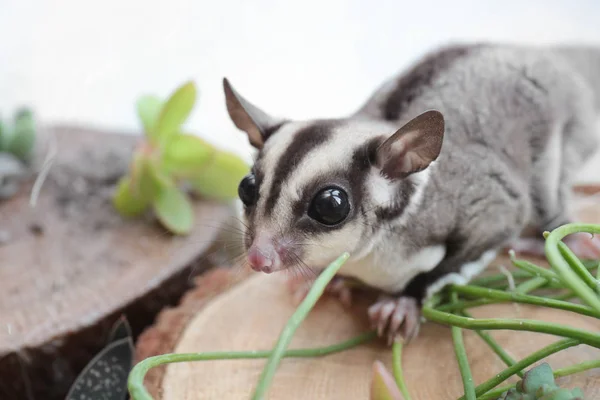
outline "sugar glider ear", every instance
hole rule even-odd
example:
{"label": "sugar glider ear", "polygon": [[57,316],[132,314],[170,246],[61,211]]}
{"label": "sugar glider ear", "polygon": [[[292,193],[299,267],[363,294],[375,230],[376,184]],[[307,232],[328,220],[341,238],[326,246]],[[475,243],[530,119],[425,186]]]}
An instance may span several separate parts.
{"label": "sugar glider ear", "polygon": [[376,153],[376,163],[386,177],[393,179],[401,179],[426,168],[438,157],[441,150],[444,133],[444,117],[439,111],[430,110],[414,118],[396,132],[379,146]]}
{"label": "sugar glider ear", "polygon": [[284,121],[280,119],[272,117],[242,97],[232,86],[228,80],[224,77],[223,84],[227,109],[230,116],[236,127],[247,133],[250,142],[255,148],[260,149],[263,147],[264,143],[275,128],[281,125]]}

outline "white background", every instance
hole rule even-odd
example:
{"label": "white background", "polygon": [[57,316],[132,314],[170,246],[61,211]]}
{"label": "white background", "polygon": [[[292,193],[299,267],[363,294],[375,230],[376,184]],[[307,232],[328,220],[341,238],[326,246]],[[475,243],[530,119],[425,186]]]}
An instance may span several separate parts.
{"label": "white background", "polygon": [[0,113],[6,115],[21,104],[32,105],[43,123],[73,123],[134,133],[140,131],[133,104],[141,93],[151,93],[163,96],[188,79],[194,79],[200,89],[200,97],[189,124],[189,129],[224,148],[236,151],[246,157],[250,154],[245,136],[236,130],[226,114],[221,86],[221,78],[226,75],[242,94],[268,112],[293,118],[334,117],[354,111],[382,81],[436,45],[452,41],[492,40],[529,43],[583,42],[600,44],[600,2],[594,0],[566,1],[413,1],[304,0],[300,1],[234,0],[0,0]]}

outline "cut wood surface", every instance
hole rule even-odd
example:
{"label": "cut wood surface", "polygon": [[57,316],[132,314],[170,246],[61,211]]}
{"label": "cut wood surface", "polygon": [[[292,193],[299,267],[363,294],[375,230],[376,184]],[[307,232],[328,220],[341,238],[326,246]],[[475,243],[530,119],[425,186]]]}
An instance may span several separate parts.
{"label": "cut wood surface", "polygon": [[[167,353],[271,349],[294,308],[283,275],[260,275],[222,267],[196,278],[196,288],[187,293],[179,307],[162,312],[156,324],[141,335],[137,347],[137,361],[152,355]],[[391,350],[380,342],[375,342],[322,358],[300,359],[283,359],[269,392],[268,399],[368,399],[373,361],[381,360],[391,369]],[[173,364],[151,370],[145,384],[157,400],[249,399],[265,364],[265,360],[236,360]],[[425,323],[418,338],[405,349],[403,361],[407,383],[414,400],[455,400],[462,394],[462,383],[455,357],[449,328],[431,323]],[[348,311],[335,299],[324,296],[296,333],[290,348],[318,347],[340,342],[368,330],[365,299],[360,300]],[[522,318],[550,321],[599,332],[600,321],[567,312],[523,305],[497,304],[471,310],[475,317]],[[476,383],[482,383],[506,367],[474,332],[464,330],[468,356]],[[492,331],[492,335],[517,360],[559,339],[553,336],[528,332]],[[561,386],[583,388],[587,399],[600,398],[600,369],[559,379]],[[600,351],[585,345],[581,345],[547,358],[552,367],[557,368],[600,357]],[[600,202],[580,203],[580,221],[600,223]],[[489,269],[496,273],[500,265],[510,267],[507,257],[498,257]],[[589,186],[579,191],[589,199],[599,192],[598,188]],[[533,260],[542,266],[543,260]]]}
{"label": "cut wood surface", "polygon": [[139,137],[131,135],[119,135],[73,128],[57,127],[43,131],[44,137],[56,139],[57,157],[43,186],[35,209],[29,206],[31,183],[25,185],[20,194],[11,200],[0,203],[0,229],[3,239],[0,245],[0,399],[63,398],[72,381],[83,367],[103,345],[109,325],[124,312],[135,330],[139,331],[150,323],[157,312],[166,305],[175,303],[190,285],[190,274],[203,268],[199,260],[218,234],[219,228],[230,212],[225,206],[207,202],[195,202],[196,229],[187,237],[173,237],[151,220],[124,220],[112,209],[111,198],[115,183],[127,169],[132,150]]}

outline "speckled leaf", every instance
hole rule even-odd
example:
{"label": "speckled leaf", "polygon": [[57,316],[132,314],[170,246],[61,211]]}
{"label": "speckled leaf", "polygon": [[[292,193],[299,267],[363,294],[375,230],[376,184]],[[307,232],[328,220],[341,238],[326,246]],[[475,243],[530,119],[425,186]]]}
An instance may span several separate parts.
{"label": "speckled leaf", "polygon": [[132,337],[132,333],[131,328],[125,316],[123,314],[114,324],[109,335],[108,343],[131,337]]}
{"label": "speckled leaf", "polygon": [[171,95],[162,108],[153,130],[152,136],[163,145],[167,144],[176,132],[178,132],[180,127],[188,117],[192,110],[196,99],[196,88],[194,82],[188,82],[181,86]]}
{"label": "speckled leaf", "polygon": [[142,123],[145,133],[151,141],[154,139],[154,135],[153,130],[159,115],[163,106],[163,101],[158,98],[158,97],[150,95],[146,95],[141,97],[140,97],[136,103],[136,107],[138,115]]}
{"label": "speckled leaf", "polygon": [[131,217],[139,215],[145,211],[149,204],[149,202],[135,195],[131,187],[131,182],[129,176],[125,176],[120,179],[113,197],[113,204],[116,209],[122,216]]}
{"label": "speckled leaf", "polygon": [[192,229],[194,216],[190,201],[186,195],[180,189],[173,185],[163,188],[156,197],[153,203],[154,210],[159,221],[168,229],[173,233],[181,235],[189,233]]}
{"label": "speckled leaf", "polygon": [[217,152],[209,166],[198,172],[198,175],[190,178],[190,182],[195,191],[206,197],[219,200],[226,200],[236,198],[237,194],[238,186],[243,177],[248,173],[249,169],[248,165],[240,158],[234,154],[226,152]]}
{"label": "speckled leaf", "polygon": [[380,361],[375,361],[373,368],[373,375],[371,385],[370,400],[404,400],[404,399],[395,381],[391,375]]}
{"label": "speckled leaf", "polygon": [[215,148],[207,142],[196,136],[188,134],[176,134],[165,150],[163,164],[169,173],[182,178],[192,176],[205,168],[215,153]]}
{"label": "speckled leaf", "polygon": [[80,374],[72,386],[65,400],[124,400],[127,396],[127,378],[133,364],[134,347],[130,337],[112,342],[101,351],[85,368]]}

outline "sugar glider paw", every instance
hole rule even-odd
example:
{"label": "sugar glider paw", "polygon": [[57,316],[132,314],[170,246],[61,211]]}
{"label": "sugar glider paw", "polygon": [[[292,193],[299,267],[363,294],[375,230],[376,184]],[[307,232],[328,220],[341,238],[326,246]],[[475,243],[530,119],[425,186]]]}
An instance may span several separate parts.
{"label": "sugar glider paw", "polygon": [[420,328],[420,323],[421,312],[416,298],[402,296],[396,297],[383,296],[367,310],[373,328],[377,330],[378,336],[387,338],[388,345],[391,345],[398,335],[407,343],[417,336]]}
{"label": "sugar glider paw", "polygon": [[[347,279],[339,276],[335,276],[326,287],[324,294],[333,296],[339,299],[342,304],[346,307],[350,307],[352,302],[352,288]],[[315,280],[308,281],[304,278],[291,278],[288,282],[290,290],[291,291],[294,305],[297,306],[304,300]]]}

